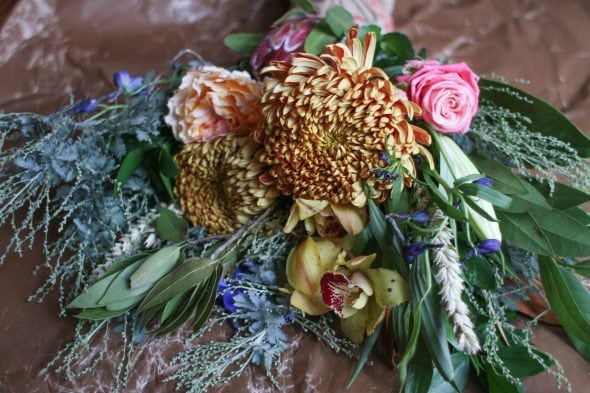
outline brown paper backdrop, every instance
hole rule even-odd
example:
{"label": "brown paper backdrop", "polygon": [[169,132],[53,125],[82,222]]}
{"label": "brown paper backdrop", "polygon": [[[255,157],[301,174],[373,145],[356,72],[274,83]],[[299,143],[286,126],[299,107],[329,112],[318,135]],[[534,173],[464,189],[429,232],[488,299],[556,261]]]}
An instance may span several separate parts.
{"label": "brown paper backdrop", "polygon": [[[110,90],[112,73],[122,68],[138,74],[154,68],[165,71],[171,58],[181,49],[190,48],[212,61],[225,65],[235,59],[222,45],[222,38],[230,32],[264,31],[285,8],[285,2],[274,0],[202,0],[198,1],[180,0],[22,0],[10,11],[0,32],[0,111],[38,111],[46,113],[68,101],[70,93],[82,98],[87,94],[98,95]],[[416,44],[428,47],[431,55],[466,61],[479,73],[495,72],[509,79],[523,78],[531,82],[525,89],[560,107],[584,130],[590,129],[590,2],[583,0],[554,1],[549,0],[397,0],[395,27],[408,33]],[[42,260],[42,252],[37,246],[20,258],[12,254],[0,269],[0,392],[49,392],[66,391],[42,381],[36,374],[53,353],[73,335],[73,319],[57,317],[56,294],[40,305],[26,303],[25,298],[35,290],[43,278],[31,276],[33,266]],[[331,351],[308,336],[295,334],[293,347],[284,358],[281,381],[288,392],[344,392],[345,381],[355,362]],[[535,329],[537,344],[557,356],[573,383],[575,392],[587,392],[590,368],[570,346],[560,329],[541,326]],[[382,355],[377,355],[372,366],[365,369],[351,392],[379,392],[396,391],[397,379]],[[141,376],[135,375],[129,391],[164,392],[173,391],[173,385],[162,383],[163,371],[149,368]],[[241,378],[219,390],[225,392],[272,391],[260,370],[249,370]],[[527,385],[530,392],[556,392],[554,380],[547,374],[528,379]],[[9,228],[1,228],[0,247],[4,246],[10,234]],[[95,373],[108,383],[109,367],[102,367]],[[0,12],[10,8],[11,1],[0,3]],[[145,354],[137,360],[140,366],[148,360]],[[151,381],[144,387],[138,380]],[[89,391],[104,391],[93,387]]]}

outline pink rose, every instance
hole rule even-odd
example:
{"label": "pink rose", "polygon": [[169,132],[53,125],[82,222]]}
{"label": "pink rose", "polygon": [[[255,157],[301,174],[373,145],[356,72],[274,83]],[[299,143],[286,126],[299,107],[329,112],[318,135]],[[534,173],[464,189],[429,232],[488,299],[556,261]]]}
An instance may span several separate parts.
{"label": "pink rose", "polygon": [[408,84],[407,89],[408,98],[416,103],[422,108],[424,120],[442,133],[466,133],[478,108],[479,88],[477,83],[480,78],[464,63],[441,65],[435,61],[422,61],[414,60],[407,63],[406,68],[411,74],[398,77],[398,82],[404,82]]}

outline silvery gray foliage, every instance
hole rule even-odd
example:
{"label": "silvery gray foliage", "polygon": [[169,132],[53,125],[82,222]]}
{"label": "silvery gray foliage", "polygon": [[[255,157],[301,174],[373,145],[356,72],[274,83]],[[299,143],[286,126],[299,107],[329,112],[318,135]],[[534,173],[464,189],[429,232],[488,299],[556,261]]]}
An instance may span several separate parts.
{"label": "silvery gray foliage", "polygon": [[[42,238],[46,261],[38,266],[49,269],[48,279],[30,299],[41,301],[48,292],[57,286],[60,290],[61,313],[71,296],[81,291],[86,285],[89,272],[98,264],[120,234],[126,230],[129,222],[144,215],[158,200],[145,171],[139,170],[123,185],[120,193],[114,193],[114,177],[126,153],[124,140],[151,141],[158,136],[163,125],[162,117],[165,111],[166,91],[160,91],[130,98],[125,104],[116,105],[116,110],[105,110],[100,117],[84,117],[73,114],[73,105],[59,112],[45,116],[27,113],[0,115],[0,225],[10,225],[13,236],[0,258],[0,264],[12,250],[21,255],[24,247],[31,247],[36,238]],[[72,290],[66,294],[64,283],[73,282]]]}

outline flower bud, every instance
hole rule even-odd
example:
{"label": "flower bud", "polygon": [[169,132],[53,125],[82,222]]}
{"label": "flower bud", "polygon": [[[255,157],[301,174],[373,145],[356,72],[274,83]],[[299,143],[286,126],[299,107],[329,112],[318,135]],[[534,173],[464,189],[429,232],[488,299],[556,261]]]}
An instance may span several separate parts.
{"label": "flower bud", "polygon": [[[469,175],[478,174],[480,173],[473,163],[455,143],[451,138],[438,134],[435,136],[438,143],[442,159],[440,161],[440,174],[449,184],[453,184],[455,180]],[[469,207],[466,207],[469,217],[469,222],[480,239],[497,239],[501,242],[502,237],[498,223],[493,221],[488,220]],[[475,203],[491,217],[495,219],[496,217],[495,211],[491,203],[480,199],[473,199]]]}
{"label": "flower bud", "polygon": [[288,60],[291,53],[301,49],[307,36],[318,20],[314,18],[297,19],[290,20],[274,27],[258,46],[252,54],[250,61],[254,75],[259,79],[261,69],[272,61],[284,61]]}

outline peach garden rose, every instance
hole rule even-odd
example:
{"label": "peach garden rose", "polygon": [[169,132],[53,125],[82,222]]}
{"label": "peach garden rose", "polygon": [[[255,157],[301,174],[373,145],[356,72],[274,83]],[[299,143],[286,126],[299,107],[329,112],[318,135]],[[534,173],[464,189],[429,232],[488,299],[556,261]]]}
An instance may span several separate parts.
{"label": "peach garden rose", "polygon": [[433,60],[423,61],[414,60],[409,62],[406,67],[412,74],[398,77],[398,81],[407,83],[407,94],[409,99],[417,103],[422,109],[422,117],[438,131],[445,134],[457,133],[462,134],[467,132],[473,118],[477,112],[479,95],[478,76],[464,63],[442,65]]}
{"label": "peach garden rose", "polygon": [[189,71],[183,77],[180,85],[168,102],[169,112],[164,121],[170,126],[176,139],[186,144],[198,142],[205,142],[228,134],[243,135],[248,134],[259,125],[262,119],[262,115],[259,103],[262,92],[262,85],[251,78],[247,72],[239,71],[230,71],[216,66],[207,66]]}

